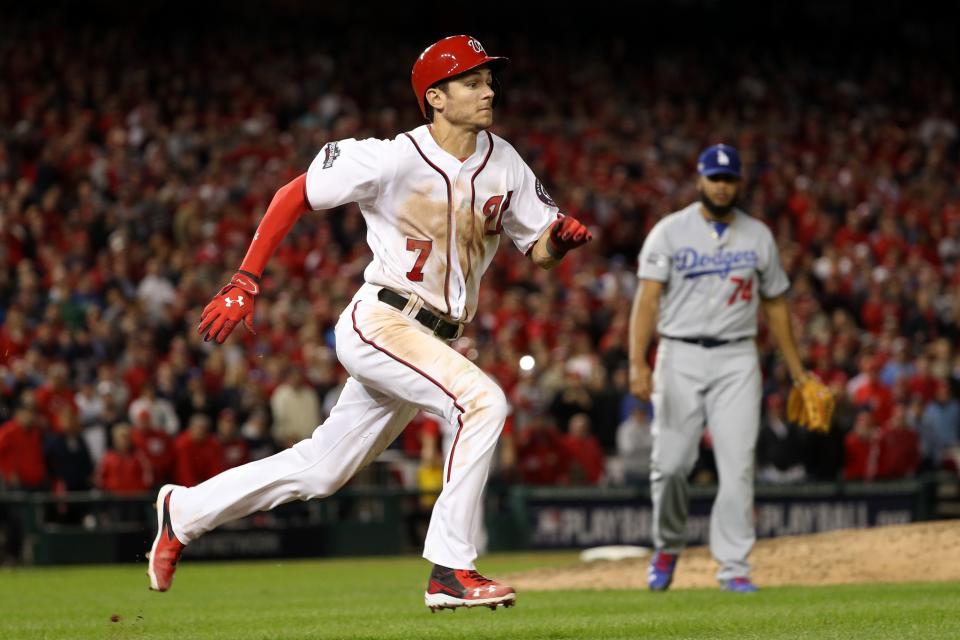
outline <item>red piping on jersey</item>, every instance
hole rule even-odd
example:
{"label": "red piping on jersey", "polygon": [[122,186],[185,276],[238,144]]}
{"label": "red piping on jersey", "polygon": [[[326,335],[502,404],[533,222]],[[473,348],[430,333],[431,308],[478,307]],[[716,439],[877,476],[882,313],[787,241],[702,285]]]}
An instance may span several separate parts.
{"label": "red piping on jersey", "polygon": [[[476,231],[475,226],[474,210],[475,200],[475,181],[486,165],[492,154],[494,144],[493,143],[492,135],[488,131],[484,133],[488,135],[489,147],[483,161],[471,178],[471,242]],[[467,244],[468,269],[464,281],[465,287],[467,282],[472,274],[472,269],[471,250],[472,242]]]}
{"label": "red piping on jersey", "polygon": [[362,341],[388,356],[394,360],[408,367],[424,377],[443,391],[446,395],[452,399],[454,406],[460,413],[458,417],[458,427],[456,435],[450,451],[448,463],[447,480],[449,483],[451,476],[455,450],[463,427],[463,416],[465,409],[459,404],[458,399],[454,394],[432,377],[414,365],[387,350],[364,336],[357,324],[356,315],[356,311],[360,301],[357,301],[354,305],[351,315],[354,330]]}
{"label": "red piping on jersey", "polygon": [[412,136],[408,133],[405,133],[425,162],[442,176],[445,182],[447,191],[447,237],[446,268],[444,282],[444,296],[447,309],[446,314],[451,316],[451,306],[449,300],[448,294],[450,271],[450,258],[451,244],[452,222],[452,189],[450,181],[444,171],[428,159]]}

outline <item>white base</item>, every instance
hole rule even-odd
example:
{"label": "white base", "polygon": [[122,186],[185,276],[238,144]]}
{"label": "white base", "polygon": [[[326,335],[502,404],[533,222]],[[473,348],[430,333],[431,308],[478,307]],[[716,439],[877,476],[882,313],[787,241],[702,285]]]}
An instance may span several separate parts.
{"label": "white base", "polygon": [[581,562],[591,562],[600,560],[615,561],[633,558],[643,558],[651,556],[651,550],[646,547],[623,545],[594,547],[581,552],[580,557]]}

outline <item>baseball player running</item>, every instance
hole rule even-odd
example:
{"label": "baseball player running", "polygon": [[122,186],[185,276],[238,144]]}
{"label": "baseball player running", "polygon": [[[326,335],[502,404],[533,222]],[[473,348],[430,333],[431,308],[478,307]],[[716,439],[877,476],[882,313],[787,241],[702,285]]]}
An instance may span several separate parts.
{"label": "baseball player running", "polygon": [[[709,424],[719,476],[719,491],[711,512],[710,549],[721,566],[717,576],[724,591],[755,592],[747,559],[756,538],[752,520],[754,451],[759,427],[761,380],[756,343],[758,303],[764,309],[772,332],[794,380],[806,377],[793,339],[784,294],[790,286],[769,227],[736,208],[742,167],[736,149],[720,143],[703,151],[698,162],[700,200],[660,220],[649,234],[640,253],[638,275],[641,280],[631,313],[630,390],[641,399],[652,399],[654,410],[651,476],[654,553],[647,577],[650,590],[665,591],[671,583],[678,556],[685,545],[688,504],[687,477],[695,463],[704,426]],[[645,356],[656,326],[660,339],[652,375]]]}
{"label": "baseball player running", "polygon": [[551,269],[569,251],[591,240],[591,233],[575,219],[561,214],[536,177],[507,142],[489,132],[497,97],[497,73],[507,65],[507,58],[488,56],[478,39],[463,35],[445,38],[424,50],[412,68],[412,86],[427,124],[388,140],[342,140],[325,145],[306,172],[278,191],[259,225],[239,270],[203,311],[198,332],[222,344],[238,323],[252,330],[254,305],[261,292],[260,278],[271,255],[301,214],[357,201],[367,225],[367,239],[374,256],[364,273],[365,281],[335,326],[337,357],[351,375],[328,419],[307,439],[271,457],[235,468],[191,488],[166,484],[157,494],[158,533],[151,550],[148,571],[152,590],[169,590],[183,546],[223,523],[285,503],[331,495],[394,440],[420,408],[456,424],[456,433],[445,463],[442,491],[434,507],[422,555],[433,564],[424,601],[432,610],[465,606],[512,606],[515,589],[484,577],[475,570],[476,549],[470,538],[491,459],[508,410],[504,393],[483,371],[448,345],[476,313],[480,280],[504,234],[539,266]]}

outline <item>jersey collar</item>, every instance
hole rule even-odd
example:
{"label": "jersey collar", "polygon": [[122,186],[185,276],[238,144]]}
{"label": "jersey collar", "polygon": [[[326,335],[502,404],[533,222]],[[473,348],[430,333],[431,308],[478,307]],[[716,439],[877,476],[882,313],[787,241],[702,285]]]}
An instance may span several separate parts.
{"label": "jersey collar", "polygon": [[689,210],[690,215],[694,216],[698,219],[705,229],[710,238],[719,244],[726,244],[741,217],[745,215],[739,208],[735,208],[733,217],[723,232],[719,234],[712,221],[703,216],[701,209],[701,203],[698,201],[690,205]]}
{"label": "jersey collar", "polygon": [[429,129],[429,125],[423,125],[410,132],[423,152],[427,155],[429,159],[443,168],[449,175],[456,175],[461,169],[474,168],[485,158],[490,144],[490,134],[486,131],[482,131],[478,134],[476,147],[474,153],[462,161],[439,146]]}

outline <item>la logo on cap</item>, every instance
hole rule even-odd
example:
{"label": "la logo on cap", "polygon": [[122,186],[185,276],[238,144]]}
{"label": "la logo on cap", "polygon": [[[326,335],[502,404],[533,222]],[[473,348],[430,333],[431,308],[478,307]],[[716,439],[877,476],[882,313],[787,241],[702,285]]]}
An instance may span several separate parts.
{"label": "la logo on cap", "polygon": [[726,155],[722,149],[718,149],[717,160],[719,165],[730,165],[730,158]]}

